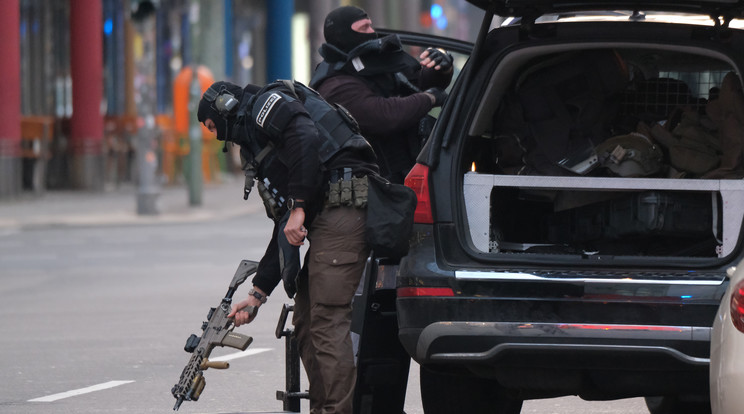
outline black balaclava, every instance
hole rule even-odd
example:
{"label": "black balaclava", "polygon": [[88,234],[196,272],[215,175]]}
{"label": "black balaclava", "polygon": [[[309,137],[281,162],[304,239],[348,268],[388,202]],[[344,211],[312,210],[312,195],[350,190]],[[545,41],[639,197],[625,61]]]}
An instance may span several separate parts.
{"label": "black balaclava", "polygon": [[[204,123],[207,119],[211,119],[215,124],[218,140],[223,141],[228,140],[228,123],[232,123],[236,120],[234,116],[224,117],[218,112],[213,103],[206,100],[203,94],[198,107],[197,118],[200,123]],[[233,95],[238,101],[242,100],[244,94],[243,89],[237,85],[223,81],[217,81],[210,88],[216,88],[220,93],[227,92]]]}
{"label": "black balaclava", "polygon": [[351,25],[357,21],[368,18],[367,14],[363,9],[353,6],[343,6],[332,11],[326,16],[324,27],[324,35],[326,42],[340,49],[345,52],[348,52],[358,45],[367,41],[377,39],[377,33],[362,33],[352,30]]}

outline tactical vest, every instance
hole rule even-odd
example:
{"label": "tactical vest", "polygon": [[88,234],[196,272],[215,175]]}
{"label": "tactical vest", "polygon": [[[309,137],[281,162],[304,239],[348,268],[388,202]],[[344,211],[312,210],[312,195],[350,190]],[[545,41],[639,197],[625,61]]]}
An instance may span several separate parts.
{"label": "tactical vest", "polygon": [[[278,162],[275,157],[269,156],[273,151],[272,141],[258,142],[259,130],[271,136],[279,136],[289,122],[298,112],[291,107],[291,103],[298,101],[303,105],[317,129],[322,142],[318,150],[321,164],[328,170],[328,162],[340,151],[345,149],[374,152],[369,143],[361,136],[358,124],[347,110],[339,105],[332,105],[327,102],[314,90],[300,83],[287,80],[280,80],[264,87],[249,100],[242,102],[237,114],[238,119],[237,123],[243,123],[249,137],[247,145],[249,150],[253,155],[253,159],[247,161],[244,166],[246,177],[244,199],[249,195],[257,172],[264,162]],[[276,189],[265,191],[262,181],[258,181],[259,190],[268,212],[278,219],[287,196]]]}
{"label": "tactical vest", "polygon": [[317,67],[309,84],[312,88],[316,88],[327,79],[342,74],[354,76],[366,83],[370,89],[384,97],[404,96],[421,91],[417,86],[413,85],[405,74],[420,70],[419,62],[408,53],[404,51],[398,35],[389,35],[384,37],[364,42],[347,53],[328,43],[321,44],[320,54],[324,59]]}

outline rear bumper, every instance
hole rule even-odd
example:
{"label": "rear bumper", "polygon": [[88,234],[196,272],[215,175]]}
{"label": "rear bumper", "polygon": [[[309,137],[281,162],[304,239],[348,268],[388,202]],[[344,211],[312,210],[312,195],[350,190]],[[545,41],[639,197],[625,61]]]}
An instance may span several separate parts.
{"label": "rear bumper", "polygon": [[[637,354],[655,354],[685,365],[708,366],[709,358],[688,355],[666,344],[696,342],[705,347],[709,342],[711,327],[652,326],[605,324],[529,323],[499,322],[435,322],[422,330],[416,341],[415,355],[418,360],[435,362],[486,363],[508,360],[507,356],[520,352],[531,353],[535,352],[559,354],[590,352],[606,352],[610,354],[632,353]],[[463,345],[474,341],[481,343],[480,349]],[[451,346],[438,346],[445,342]]]}
{"label": "rear bumper", "polygon": [[592,327],[549,323],[435,322],[422,329],[400,329],[399,334],[404,346],[417,362],[430,368],[452,373],[465,372],[478,377],[494,379],[523,399],[546,398],[564,395],[577,395],[588,400],[612,399],[644,396],[685,394],[707,396],[709,377],[709,358],[680,351],[684,349],[702,352],[709,346],[710,328],[665,326],[645,327],[634,325],[609,325]]}
{"label": "rear bumper", "polygon": [[[399,339],[408,353],[419,363],[431,369],[495,379],[503,386],[516,392],[526,399],[575,394],[587,399],[602,399],[646,396],[708,393],[711,330],[714,316],[725,287],[724,271],[685,273],[684,277],[671,273],[638,273],[595,269],[588,273],[574,267],[563,271],[556,267],[505,268],[473,262],[466,266],[435,259],[433,237],[422,237],[419,243],[401,263],[397,279]],[[411,288],[430,293],[415,297]],[[436,296],[437,292],[449,290],[448,295]]]}

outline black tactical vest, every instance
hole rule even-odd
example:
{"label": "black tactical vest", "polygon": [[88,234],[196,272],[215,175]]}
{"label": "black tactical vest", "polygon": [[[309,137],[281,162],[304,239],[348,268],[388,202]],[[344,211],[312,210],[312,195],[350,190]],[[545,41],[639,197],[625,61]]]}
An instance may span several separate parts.
{"label": "black tactical vest", "polygon": [[[300,83],[287,80],[280,80],[264,87],[250,99],[244,99],[237,113],[236,132],[248,135],[248,142],[241,140],[251,154],[242,153],[246,161],[244,168],[246,172],[246,185],[244,199],[248,196],[257,172],[272,170],[272,166],[267,164],[279,162],[278,158],[271,155],[274,151],[271,142],[265,140],[259,132],[275,137],[279,136],[291,119],[299,113],[295,102],[302,103],[318,131],[318,135],[322,143],[318,151],[321,164],[329,170],[327,163],[340,151],[346,149],[374,154],[372,147],[360,133],[358,124],[347,110],[341,106],[329,104],[314,90]],[[277,204],[281,206],[286,198],[285,190],[279,189],[271,192]],[[271,201],[264,199],[264,204]]]}

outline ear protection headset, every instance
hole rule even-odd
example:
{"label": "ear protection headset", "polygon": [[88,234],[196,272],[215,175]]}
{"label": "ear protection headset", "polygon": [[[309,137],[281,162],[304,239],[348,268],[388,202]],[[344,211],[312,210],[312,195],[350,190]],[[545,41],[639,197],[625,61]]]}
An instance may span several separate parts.
{"label": "ear protection headset", "polygon": [[225,117],[234,115],[240,103],[234,96],[234,95],[227,91],[226,87],[222,86],[218,91],[214,86],[210,86],[208,90],[204,93],[203,97],[206,101],[211,103],[213,108],[218,112],[220,116]]}

